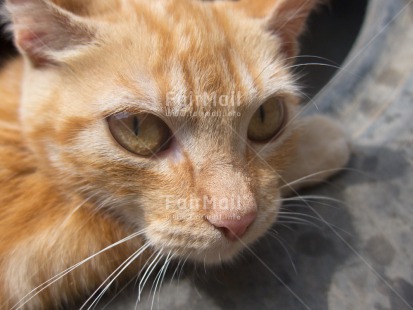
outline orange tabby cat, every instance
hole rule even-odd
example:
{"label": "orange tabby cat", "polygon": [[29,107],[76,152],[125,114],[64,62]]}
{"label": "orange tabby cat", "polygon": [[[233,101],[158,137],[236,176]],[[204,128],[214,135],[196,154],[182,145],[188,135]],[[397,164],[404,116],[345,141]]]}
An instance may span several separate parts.
{"label": "orange tabby cat", "polygon": [[290,67],[297,50],[296,40],[310,11],[317,5],[316,0],[258,0],[206,2],[191,0],[136,0],[88,1],[8,0],[3,11],[10,21],[10,28],[22,57],[9,62],[0,73],[0,309],[55,309],[63,305],[93,304],[95,288],[106,290],[113,280],[125,282],[141,270],[149,270],[140,276],[145,280],[158,261],[184,258],[214,264],[230,260],[246,246],[261,236],[275,221],[280,204],[281,191],[294,191],[303,182],[291,182],[303,178],[309,183],[320,181],[345,164],[349,155],[348,143],[341,129],[331,121],[319,116],[297,120],[298,91]]}

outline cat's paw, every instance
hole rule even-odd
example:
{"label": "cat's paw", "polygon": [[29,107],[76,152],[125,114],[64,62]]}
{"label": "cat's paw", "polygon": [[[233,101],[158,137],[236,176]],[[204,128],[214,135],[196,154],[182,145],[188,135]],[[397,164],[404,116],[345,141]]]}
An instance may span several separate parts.
{"label": "cat's paw", "polygon": [[349,160],[351,151],[349,138],[342,126],[332,119],[321,115],[304,117],[301,121],[298,129],[300,133],[296,155],[290,166],[282,175],[283,182],[282,191],[283,196],[294,194],[297,189],[307,186],[318,184],[341,170]]}

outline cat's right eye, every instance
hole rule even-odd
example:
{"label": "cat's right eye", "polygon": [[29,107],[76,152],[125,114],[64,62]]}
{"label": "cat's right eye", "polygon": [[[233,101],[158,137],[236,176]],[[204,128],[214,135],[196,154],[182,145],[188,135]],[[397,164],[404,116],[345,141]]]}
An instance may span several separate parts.
{"label": "cat's right eye", "polygon": [[171,132],[168,126],[158,117],[152,114],[140,113],[142,114],[133,114],[125,112],[122,112],[108,117],[107,119],[110,131],[117,142],[128,151],[137,155],[147,157],[155,155],[159,152],[168,148],[171,140]]}

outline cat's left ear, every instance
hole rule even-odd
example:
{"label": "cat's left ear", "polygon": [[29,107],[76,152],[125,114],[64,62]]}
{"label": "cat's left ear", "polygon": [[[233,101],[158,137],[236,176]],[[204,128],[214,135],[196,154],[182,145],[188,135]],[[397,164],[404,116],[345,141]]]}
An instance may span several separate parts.
{"label": "cat's left ear", "polygon": [[28,58],[35,67],[40,67],[58,63],[67,56],[75,54],[83,47],[93,42],[95,34],[93,27],[84,19],[61,8],[47,0],[6,0],[5,11],[11,22],[11,30],[13,34],[15,43],[20,52]]}
{"label": "cat's left ear", "polygon": [[319,4],[327,1],[323,0],[241,0],[232,3],[236,8],[241,10],[248,15],[255,18],[259,18],[264,20],[266,29],[270,32],[278,36],[281,40],[281,49],[287,57],[295,57],[298,51],[298,38],[305,28],[305,25],[309,15]]}

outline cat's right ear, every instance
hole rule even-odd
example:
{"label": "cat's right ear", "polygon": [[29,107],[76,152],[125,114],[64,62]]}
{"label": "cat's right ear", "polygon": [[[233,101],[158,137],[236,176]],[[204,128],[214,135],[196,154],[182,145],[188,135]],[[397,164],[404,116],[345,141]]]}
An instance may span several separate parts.
{"label": "cat's right ear", "polygon": [[296,56],[298,49],[298,38],[305,28],[306,21],[312,11],[321,4],[328,1],[326,0],[240,0],[238,1],[221,1],[234,9],[243,11],[248,16],[254,18],[263,20],[265,26],[265,30],[271,33],[279,38],[281,43],[280,50],[289,58]]}
{"label": "cat's right ear", "polygon": [[47,0],[6,0],[6,4],[1,15],[5,15],[10,24],[9,28],[14,38],[15,44],[21,53],[29,59],[33,66],[38,67],[57,64],[64,58],[78,52],[83,47],[89,44],[93,43],[96,31],[90,24],[82,18],[60,8]]}

